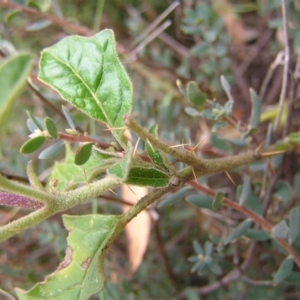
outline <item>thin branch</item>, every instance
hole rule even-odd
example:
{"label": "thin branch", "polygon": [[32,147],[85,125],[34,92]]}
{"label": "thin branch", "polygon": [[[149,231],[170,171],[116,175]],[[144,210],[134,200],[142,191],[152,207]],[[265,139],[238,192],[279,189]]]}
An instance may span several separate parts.
{"label": "thin branch", "polygon": [[285,53],[284,60],[283,78],[281,91],[280,96],[278,112],[276,118],[273,130],[276,132],[278,128],[283,109],[287,90],[288,82],[289,63],[290,59],[290,53],[288,37],[288,30],[287,17],[286,0],[281,0],[282,9],[283,31]]}
{"label": "thin branch", "polygon": [[39,12],[40,11],[25,6],[19,5],[13,2],[9,2],[6,0],[0,0],[0,4],[1,6],[21,11],[30,15],[41,18],[46,19],[52,22],[52,23],[61,27],[65,27],[85,36],[90,36],[92,35],[92,31],[85,27],[76,25],[68,22],[63,19],[47,14]]}
{"label": "thin branch", "polygon": [[[226,197],[224,197],[223,202],[224,205],[232,208],[242,213],[253,220],[256,224],[258,224],[264,229],[269,232],[272,232],[273,226],[273,225],[266,220],[247,208],[241,205]],[[275,240],[292,256],[295,262],[300,269],[300,258],[298,255],[294,250],[291,245],[288,244],[284,239],[280,239],[276,238]],[[216,193],[214,191],[207,187],[193,181],[190,181],[189,184],[194,187],[194,188],[207,194],[213,197],[214,197]]]}

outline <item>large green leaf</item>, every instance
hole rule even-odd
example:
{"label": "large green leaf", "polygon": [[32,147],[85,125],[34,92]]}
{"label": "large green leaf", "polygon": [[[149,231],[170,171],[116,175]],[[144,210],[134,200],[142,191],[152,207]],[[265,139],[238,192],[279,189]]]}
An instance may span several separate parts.
{"label": "large green leaf", "polygon": [[[118,57],[115,44],[115,38],[112,30],[104,30],[92,37],[88,38],[77,36],[71,36],[64,39],[52,47],[45,49],[42,53],[40,61],[40,66],[39,79],[53,88],[65,99],[92,118],[102,121],[110,128],[115,128],[124,127],[123,118],[124,114],[131,111],[132,99],[132,87],[130,79],[127,74]],[[126,148],[126,143],[123,137],[123,130],[112,130],[113,134],[121,145]]]}
{"label": "large green leaf", "polygon": [[169,179],[170,179],[168,174],[159,170],[155,168],[134,167],[130,169],[126,183],[132,185],[144,186],[161,187],[165,186],[169,183]]}
{"label": "large green leaf", "polygon": [[91,215],[79,216],[70,216],[64,215],[63,219],[65,226],[69,231],[68,244],[64,261],[60,264],[55,272],[46,277],[44,281],[35,285],[30,291],[25,291],[17,288],[17,294],[20,300],[39,299],[44,299],[59,300],[68,299],[85,300],[102,289],[104,284],[104,280],[102,266],[104,252],[118,230],[118,223],[120,216]]}
{"label": "large green leaf", "polygon": [[61,191],[72,188],[81,183],[86,183],[90,179],[97,167],[101,165],[101,161],[97,159],[93,156],[91,156],[87,163],[83,167],[75,164],[74,159],[75,156],[68,145],[66,148],[66,156],[64,162],[56,162],[53,169],[51,173],[51,179],[57,180],[57,184],[56,189]]}
{"label": "large green leaf", "polygon": [[17,54],[7,59],[1,64],[0,69],[0,124],[0,128],[5,122],[14,104],[15,100],[17,96],[25,85],[26,84],[26,80],[30,73],[32,66],[32,58],[30,54]]}

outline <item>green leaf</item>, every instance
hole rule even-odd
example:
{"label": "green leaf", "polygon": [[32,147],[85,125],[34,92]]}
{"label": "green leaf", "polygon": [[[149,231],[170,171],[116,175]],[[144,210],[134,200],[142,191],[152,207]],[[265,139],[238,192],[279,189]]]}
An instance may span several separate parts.
{"label": "green leaf", "polygon": [[40,153],[38,158],[41,159],[47,159],[51,158],[55,156],[64,148],[65,144],[66,143],[62,140],[60,140],[56,142],[52,144],[52,145],[45,149]]}
{"label": "green leaf", "polygon": [[289,216],[289,243],[292,244],[295,242],[300,235],[300,207],[295,207],[290,211]]}
{"label": "green leaf", "polygon": [[65,117],[71,129],[75,130],[76,132],[76,128],[75,121],[73,119],[71,112],[64,106],[62,106],[62,110]]}
{"label": "green leaf", "polygon": [[292,271],[290,275],[284,279],[284,282],[295,286],[300,286],[300,273],[298,272],[294,272]]}
{"label": "green leaf", "polygon": [[234,230],[229,236],[225,238],[223,243],[226,245],[232,241],[240,237],[245,234],[250,227],[252,223],[252,221],[251,219],[247,219],[245,220],[237,226]]}
{"label": "green leaf", "polygon": [[37,127],[37,125],[33,122],[31,118],[29,117],[26,122],[28,128],[31,133],[35,133],[37,130],[42,131],[38,128],[43,128],[44,124],[43,126],[43,120],[41,118],[35,117],[34,117],[36,122],[38,123],[39,127]]}
{"label": "green leaf", "polygon": [[[63,191],[70,188],[74,187],[79,184],[88,182],[93,174],[94,170],[102,163],[98,159],[92,156],[84,166],[84,169],[80,166],[74,164],[74,154],[71,150],[69,145],[66,145],[66,154],[64,162],[58,162],[56,161],[53,169],[51,175],[51,179],[57,180],[57,185],[55,188],[59,191]],[[103,171],[105,172],[107,168]]]}
{"label": "green leaf", "polygon": [[234,101],[234,100],[231,94],[231,90],[230,92],[231,88],[230,85],[226,79],[222,74],[220,79],[221,83],[221,84],[223,88],[226,93],[227,97],[228,97],[229,101],[233,103]]}
{"label": "green leaf", "polygon": [[89,159],[92,153],[92,151],[93,143],[85,143],[78,149],[75,155],[74,163],[77,165],[82,165],[86,163]]}
{"label": "green leaf", "polygon": [[187,114],[193,117],[196,117],[201,116],[200,112],[194,108],[192,107],[187,107],[184,109]]}
{"label": "green leaf", "polygon": [[56,126],[54,122],[51,118],[47,117],[44,119],[44,123],[45,127],[49,134],[53,139],[57,139],[58,136],[58,132]]}
{"label": "green leaf", "polygon": [[272,234],[274,238],[285,239],[287,236],[289,230],[289,226],[288,228],[286,221],[283,220],[272,228]]}
{"label": "green leaf", "polygon": [[213,261],[209,264],[208,265],[209,269],[215,274],[217,275],[221,275],[222,274],[222,270],[220,266],[216,261]]}
{"label": "green leaf", "polygon": [[120,216],[93,215],[77,216],[70,216],[64,215],[63,220],[65,227],[69,230],[68,243],[65,259],[59,266],[55,272],[50,275],[42,282],[37,284],[29,291],[24,291],[17,288],[17,294],[20,300],[39,299],[50,299],[54,300],[69,299],[85,300],[102,289],[104,285],[103,262],[104,252],[116,232],[118,223]]}
{"label": "green leaf", "polygon": [[202,246],[197,242],[199,241],[194,240],[193,243],[193,247],[195,251],[198,255],[201,254],[199,255],[204,255],[204,252]]}
{"label": "green leaf", "polygon": [[288,138],[288,141],[291,142],[298,143],[300,140],[300,132],[293,132],[295,133],[290,133],[287,138]]}
{"label": "green leaf", "polygon": [[218,210],[223,204],[224,193],[222,192],[218,192],[215,196],[213,200],[212,206],[214,210]]}
{"label": "green leaf", "polygon": [[46,139],[44,136],[37,136],[27,141],[22,145],[20,149],[20,153],[27,154],[29,154],[38,150],[44,143]]}
{"label": "green leaf", "polygon": [[199,208],[202,208],[213,209],[212,205],[213,201],[213,198],[209,196],[203,195],[191,195],[187,197],[186,201]]}
{"label": "green leaf", "polygon": [[251,187],[250,176],[246,175],[244,175],[243,178],[243,185],[241,195],[239,200],[239,204],[243,206],[245,205],[246,201],[250,195],[251,191]]}
{"label": "green leaf", "polygon": [[201,300],[201,299],[197,292],[194,288],[189,288],[191,287],[185,289],[185,295],[187,299],[188,300]]}
{"label": "green leaf", "polygon": [[104,30],[94,36],[89,38],[74,36],[67,37],[52,47],[45,49],[42,53],[40,61],[40,66],[39,79],[53,88],[66,100],[89,116],[97,120],[104,122],[109,128],[114,129],[112,132],[119,143],[125,148],[127,144],[123,135],[124,129],[116,130],[115,128],[124,127],[123,115],[131,111],[132,93],[132,89],[131,82],[117,55],[114,35],[112,30]]}
{"label": "green leaf", "polygon": [[167,185],[169,182],[169,175],[166,173],[159,170],[155,168],[134,167],[130,169],[127,180],[126,179],[126,184],[142,186],[162,187]]}
{"label": "green leaf", "polygon": [[225,127],[226,123],[221,121],[216,122],[213,126],[212,125],[211,131],[214,133],[218,131],[218,129]]}
{"label": "green leaf", "polygon": [[262,230],[252,229],[248,229],[244,235],[248,238],[253,240],[260,241],[265,241],[270,239],[271,238],[268,232],[266,232]]}
{"label": "green leaf", "polygon": [[274,278],[273,280],[275,285],[282,281],[289,276],[292,272],[294,262],[292,257],[288,256],[282,262],[278,270],[274,276]]}
{"label": "green leaf", "polygon": [[190,103],[198,107],[203,107],[206,101],[207,95],[200,90],[197,83],[194,81],[190,81],[187,86],[187,96]]}
{"label": "green leaf", "polygon": [[30,111],[26,110],[26,112],[28,116],[32,123],[36,126],[38,130],[43,131],[44,129],[44,124],[42,120],[41,122],[41,119],[34,116]]}
{"label": "green leaf", "polygon": [[251,87],[250,89],[250,93],[252,105],[251,115],[250,120],[250,127],[253,128],[257,128],[260,122],[261,106],[261,102],[258,96],[255,91]]}
{"label": "green leaf", "polygon": [[26,80],[30,73],[32,68],[32,58],[30,54],[23,54],[14,55],[5,60],[0,66],[0,123],[0,129],[5,123],[13,107],[16,98],[26,84]]}
{"label": "green leaf", "polygon": [[114,165],[108,170],[108,174],[110,174],[114,175],[123,180],[124,180],[127,178],[129,170],[132,157],[133,149],[131,145],[132,144],[128,144],[128,148],[127,149],[126,154],[122,160]]}
{"label": "green leaf", "polygon": [[[152,145],[147,141],[146,144],[146,151],[153,163],[162,168],[163,169],[167,170],[168,169],[165,164],[163,155],[161,151],[157,149],[154,149]],[[157,138],[158,136],[157,131],[158,127],[157,125],[153,125],[150,129],[149,132]]]}
{"label": "green leaf", "polygon": [[292,190],[290,185],[287,181],[281,180],[279,180],[276,185],[274,193],[274,196],[280,200],[286,203],[290,202],[290,199],[291,201],[293,195]]}
{"label": "green leaf", "polygon": [[30,31],[38,31],[44,29],[48,27],[52,24],[52,22],[48,20],[38,20],[40,21],[36,21],[29,24],[25,27],[25,30]]}
{"label": "green leaf", "polygon": [[27,5],[36,9],[44,13],[50,9],[51,5],[51,0],[27,0]]}
{"label": "green leaf", "polygon": [[187,191],[190,190],[190,187],[185,187],[183,188],[177,192],[176,192],[168,197],[159,202],[160,203],[156,206],[159,208],[167,205],[171,205],[183,198]]}
{"label": "green leaf", "polygon": [[244,206],[256,213],[257,215],[262,216],[263,212],[262,207],[262,205],[258,198],[254,193],[250,193],[250,194],[246,199]]}

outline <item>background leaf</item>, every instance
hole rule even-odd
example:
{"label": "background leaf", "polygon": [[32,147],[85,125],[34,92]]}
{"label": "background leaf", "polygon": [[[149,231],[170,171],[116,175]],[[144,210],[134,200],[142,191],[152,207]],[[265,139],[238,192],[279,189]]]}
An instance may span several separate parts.
{"label": "background leaf", "polygon": [[[66,100],[92,118],[102,121],[110,128],[115,128],[124,127],[123,118],[124,114],[131,111],[132,91],[131,82],[117,55],[114,35],[112,30],[104,30],[92,37],[88,38],[77,36],[71,36],[64,39],[52,47],[45,49],[42,53],[40,61],[40,66],[39,79],[53,88]],[[126,143],[123,138],[123,130],[112,130],[113,134],[122,146],[126,148]]]}
{"label": "background leaf", "polygon": [[0,66],[0,122],[0,129],[5,123],[14,104],[15,100],[17,96],[25,85],[26,84],[26,80],[29,75],[32,68],[32,58],[30,54],[23,53],[14,55],[4,61]]}

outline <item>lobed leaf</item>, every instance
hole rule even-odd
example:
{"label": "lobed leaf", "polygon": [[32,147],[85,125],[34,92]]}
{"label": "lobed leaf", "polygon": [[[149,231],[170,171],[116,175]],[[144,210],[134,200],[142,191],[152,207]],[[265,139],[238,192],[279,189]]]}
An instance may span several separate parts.
{"label": "lobed leaf", "polygon": [[63,215],[63,221],[65,226],[69,232],[68,241],[68,246],[66,250],[66,255],[64,261],[60,264],[55,272],[46,277],[44,281],[37,284],[29,291],[25,291],[20,289],[16,289],[19,300],[36,299],[49,299],[53,300],[70,299],[85,300],[102,289],[104,285],[103,264],[103,260],[104,252],[116,232],[120,216],[93,215],[77,216],[71,216]]}
{"label": "lobed leaf", "polygon": [[126,154],[122,160],[114,165],[108,170],[108,174],[111,174],[116,176],[121,179],[125,180],[127,177],[129,172],[130,172],[129,170],[132,157],[133,149],[131,145],[132,144],[128,144],[128,148],[127,149]]}
{"label": "lobed leaf", "polygon": [[[77,36],[71,36],[67,37],[52,47],[45,49],[42,53],[40,61],[40,66],[39,79],[53,88],[66,100],[90,117],[103,122],[112,129],[124,127],[123,116],[131,111],[132,93],[132,89],[131,82],[117,55],[113,31],[105,29],[92,37],[88,38]],[[123,135],[124,129],[120,130],[112,130],[112,132],[119,143],[126,148],[126,143]]]}

